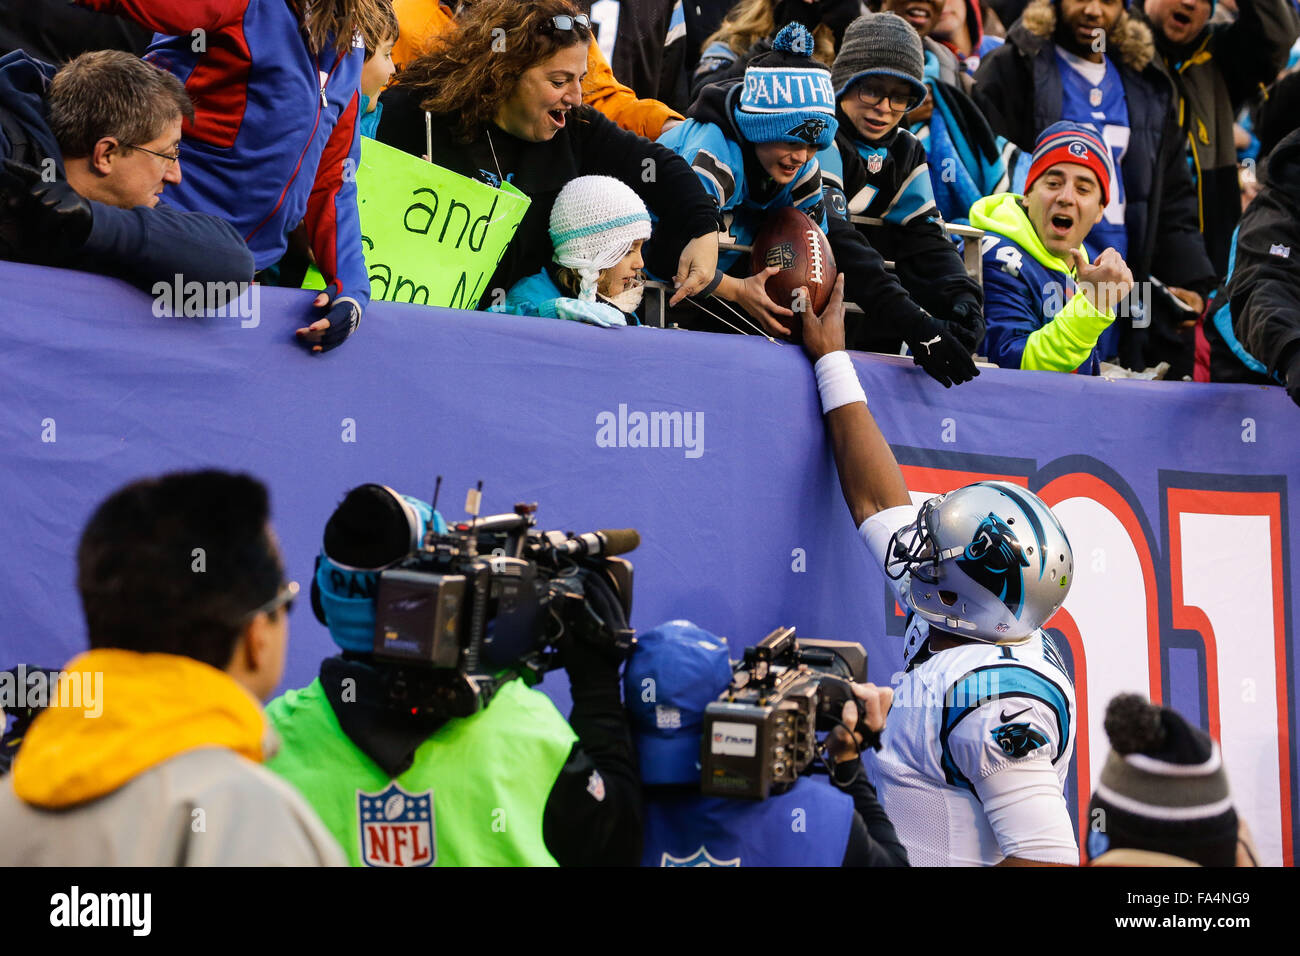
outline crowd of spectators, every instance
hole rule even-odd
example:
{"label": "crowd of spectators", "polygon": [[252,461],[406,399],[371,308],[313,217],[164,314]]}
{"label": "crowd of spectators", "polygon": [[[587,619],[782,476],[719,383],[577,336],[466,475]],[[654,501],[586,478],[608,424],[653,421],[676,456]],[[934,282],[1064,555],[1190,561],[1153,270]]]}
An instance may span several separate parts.
{"label": "crowd of spectators", "polygon": [[[518,312],[615,326],[643,322],[642,280],[665,284],[668,326],[787,336],[799,302],[775,302],[745,253],[768,214],[792,205],[826,231],[851,304],[850,347],[907,354],[945,386],[971,379],[979,357],[1007,367],[1180,379],[1265,381],[1296,390],[1286,376],[1300,354],[1297,278],[1275,216],[1246,217],[1251,234],[1237,239],[1242,213],[1264,191],[1285,189],[1270,161],[1297,122],[1297,0],[1002,0],[756,0],[598,5],[577,1],[218,0],[198,6],[169,0],[43,0],[0,17],[0,253],[10,259],[101,271],[147,286],[157,276],[297,285],[313,263],[326,283],[296,334],[307,349],[328,352],[356,331],[371,297],[355,185],[363,135],[493,186],[509,180],[532,204],[475,306]],[[566,184],[587,176],[621,180],[648,210],[653,235],[615,241],[601,254],[631,263],[613,316],[561,283],[519,283],[560,269],[553,206]],[[1074,148],[1106,157],[1056,152],[1055,188],[1034,219],[1029,171],[1050,127],[1077,126]],[[1234,249],[1271,248],[1284,311],[1260,314],[1268,297],[1242,295]],[[597,189],[586,228],[618,234],[622,192]],[[1064,238],[1039,244],[1025,229],[1050,229],[1055,216]],[[1080,330],[1078,302],[1105,306]],[[1094,223],[1088,198],[1105,198]]]}

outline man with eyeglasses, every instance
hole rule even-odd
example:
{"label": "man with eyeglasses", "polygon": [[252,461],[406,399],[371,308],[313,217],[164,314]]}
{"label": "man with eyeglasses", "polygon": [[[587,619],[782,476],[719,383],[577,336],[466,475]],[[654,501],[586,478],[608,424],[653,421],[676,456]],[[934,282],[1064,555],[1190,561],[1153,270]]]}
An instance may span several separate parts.
{"label": "man with eyeglasses", "polygon": [[181,84],[172,77],[126,52],[107,50],[83,54],[60,69],[16,51],[0,59],[0,215],[0,258],[106,273],[149,289],[159,280],[171,283],[178,273],[188,280],[218,284],[250,282],[254,261],[244,241],[229,223],[209,214],[179,211],[159,202],[165,186],[181,182],[180,140],[183,117],[193,117],[193,107]]}
{"label": "man with eyeglasses", "polygon": [[[195,865],[342,865],[342,852],[309,806],[291,787],[261,765],[279,746],[258,702],[270,697],[283,672],[288,634],[288,614],[299,585],[284,581],[281,555],[269,519],[268,490],[251,476],[201,470],[139,480],[115,492],[97,508],[83,532],[77,553],[78,581],[91,649],[64,665],[59,694],[27,733],[0,791],[0,865],[150,866]],[[83,690],[96,688],[93,710]]]}
{"label": "man with eyeglasses", "polygon": [[[908,22],[892,13],[861,16],[848,27],[831,71],[840,122],[834,143],[819,156],[831,212],[841,217],[864,216],[882,220],[881,226],[857,226],[873,247],[894,264],[899,281],[916,303],[943,322],[947,330],[969,353],[977,351],[985,330],[980,284],[967,274],[955,244],[947,238],[932,188],[925,148],[901,123],[905,113],[927,98],[922,40]],[[901,336],[876,335],[859,345],[867,350],[897,353],[902,345]]]}

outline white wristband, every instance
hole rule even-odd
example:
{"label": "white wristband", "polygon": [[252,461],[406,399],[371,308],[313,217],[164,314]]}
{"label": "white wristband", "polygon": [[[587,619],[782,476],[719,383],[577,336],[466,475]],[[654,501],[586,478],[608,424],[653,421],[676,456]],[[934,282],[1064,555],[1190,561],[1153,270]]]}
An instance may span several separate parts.
{"label": "white wristband", "polygon": [[824,414],[838,407],[860,401],[866,404],[866,397],[850,358],[845,351],[839,350],[824,355],[815,363],[815,374]]}

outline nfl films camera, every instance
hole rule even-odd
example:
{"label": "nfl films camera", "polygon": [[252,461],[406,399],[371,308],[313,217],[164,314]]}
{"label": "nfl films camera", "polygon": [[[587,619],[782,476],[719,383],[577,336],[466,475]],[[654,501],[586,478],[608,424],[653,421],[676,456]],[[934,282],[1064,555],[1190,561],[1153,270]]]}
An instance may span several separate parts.
{"label": "nfl films camera", "polygon": [[796,639],[794,626],[775,630],[756,645],[745,649],[743,659],[734,664],[732,683],[719,699],[705,708],[701,746],[701,790],[706,795],[760,799],[793,787],[800,773],[809,771],[817,752],[816,731],[828,731],[839,724],[843,704],[854,697],[849,683],[866,681],[868,655],[857,643],[826,640]]}
{"label": "nfl films camera", "polygon": [[373,652],[399,676],[389,691],[395,702],[436,718],[464,717],[486,707],[499,685],[522,675],[532,684],[547,671],[561,665],[556,646],[565,635],[593,644],[617,659],[625,658],[633,645],[633,632],[628,626],[632,594],[632,564],[616,555],[636,549],[640,535],[632,528],[576,534],[535,529],[536,504],[516,504],[513,513],[477,518],[478,492],[471,490],[467,506],[472,518],[438,534],[429,522],[419,549],[379,575]]}

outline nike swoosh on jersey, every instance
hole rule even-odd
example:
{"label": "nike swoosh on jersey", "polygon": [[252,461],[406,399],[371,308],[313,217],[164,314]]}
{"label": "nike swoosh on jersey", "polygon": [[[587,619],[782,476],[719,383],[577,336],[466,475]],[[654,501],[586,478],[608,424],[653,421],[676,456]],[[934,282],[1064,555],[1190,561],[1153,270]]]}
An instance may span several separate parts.
{"label": "nike swoosh on jersey", "polygon": [[1005,710],[1002,711],[1000,715],[1000,721],[1005,723],[1026,712],[1031,708],[1027,707],[1022,710],[1010,715],[1006,714]]}

